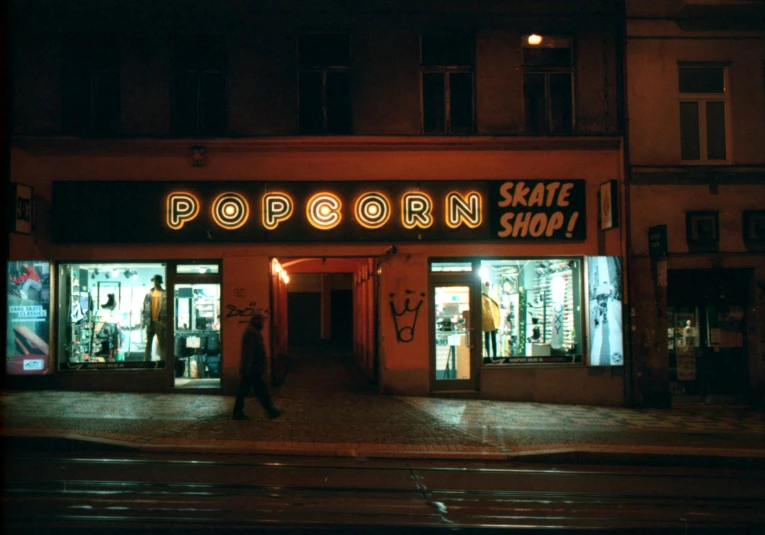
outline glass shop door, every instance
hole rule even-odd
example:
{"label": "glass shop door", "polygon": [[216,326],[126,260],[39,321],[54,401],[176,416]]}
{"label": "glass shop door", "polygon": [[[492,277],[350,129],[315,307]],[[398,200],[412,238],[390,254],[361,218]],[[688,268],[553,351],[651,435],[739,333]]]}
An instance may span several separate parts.
{"label": "glass shop door", "polygon": [[431,367],[431,382],[433,390],[474,390],[478,389],[477,370],[477,360],[480,349],[480,327],[480,315],[477,323],[475,303],[477,292],[466,275],[453,275],[442,280],[436,280],[431,283],[432,308],[431,327],[435,343],[432,348]]}
{"label": "glass shop door", "polygon": [[196,264],[178,265],[174,282],[173,297],[174,316],[173,321],[173,342],[174,386],[178,388],[219,388],[221,384],[221,288],[218,264]]}

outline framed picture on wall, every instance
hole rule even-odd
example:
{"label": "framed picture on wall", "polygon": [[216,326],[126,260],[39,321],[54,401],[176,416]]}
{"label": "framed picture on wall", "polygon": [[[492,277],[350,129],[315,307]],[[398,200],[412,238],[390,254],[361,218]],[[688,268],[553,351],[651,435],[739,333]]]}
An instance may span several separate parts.
{"label": "framed picture on wall", "polygon": [[610,180],[600,186],[599,193],[599,208],[600,230],[606,230],[618,227],[619,223],[618,218],[618,192],[616,180]]}

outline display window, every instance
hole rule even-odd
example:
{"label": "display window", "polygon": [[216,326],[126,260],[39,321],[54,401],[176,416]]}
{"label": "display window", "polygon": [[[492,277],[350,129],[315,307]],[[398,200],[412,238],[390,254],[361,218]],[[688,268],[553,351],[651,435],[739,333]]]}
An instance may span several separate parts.
{"label": "display window", "polygon": [[82,263],[60,265],[58,269],[59,293],[59,368],[63,370],[74,369],[122,368],[164,368],[168,305],[165,287],[166,266],[161,263]]}
{"label": "display window", "polygon": [[[196,386],[216,386],[220,384],[221,362],[221,300],[219,283],[177,283],[174,288],[174,304],[176,312],[174,329],[175,387]],[[199,270],[188,273],[203,273]],[[177,272],[182,273],[180,265]]]}
{"label": "display window", "polygon": [[581,293],[581,261],[577,259],[557,258],[547,259],[515,259],[481,260],[479,270],[481,289],[481,326],[483,347],[482,360],[484,364],[497,365],[556,363],[576,363],[582,361]]}
{"label": "display window", "polygon": [[50,263],[38,261],[27,260],[8,262],[8,301],[6,363],[6,373],[10,375],[33,375],[51,373],[50,363],[51,353],[49,344],[51,337],[50,304]]}

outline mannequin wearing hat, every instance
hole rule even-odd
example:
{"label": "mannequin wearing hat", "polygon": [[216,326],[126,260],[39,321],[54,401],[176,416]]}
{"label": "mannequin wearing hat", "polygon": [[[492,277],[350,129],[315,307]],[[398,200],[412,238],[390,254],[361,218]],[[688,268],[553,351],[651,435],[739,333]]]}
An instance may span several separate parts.
{"label": "mannequin wearing hat", "polygon": [[161,360],[164,360],[164,347],[166,319],[166,292],[162,287],[163,277],[158,274],[151,278],[154,287],[145,295],[143,304],[142,319],[143,326],[146,330],[147,340],[145,350],[144,362],[151,362],[152,348],[155,335],[158,340],[158,351]]}

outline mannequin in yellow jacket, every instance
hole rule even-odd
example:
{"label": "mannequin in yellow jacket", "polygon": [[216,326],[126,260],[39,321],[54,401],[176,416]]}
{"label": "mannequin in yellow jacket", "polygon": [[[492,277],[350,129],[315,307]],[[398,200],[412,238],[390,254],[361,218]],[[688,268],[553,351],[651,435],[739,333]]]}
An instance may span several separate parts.
{"label": "mannequin in yellow jacket", "polygon": [[[483,287],[482,298],[482,330],[484,333],[484,339],[487,355],[491,358],[493,352],[493,357],[497,358],[497,332],[501,323],[500,314],[500,309],[499,305],[492,297],[488,295],[490,286],[488,280]],[[490,349],[490,341],[491,343],[491,352]]]}

